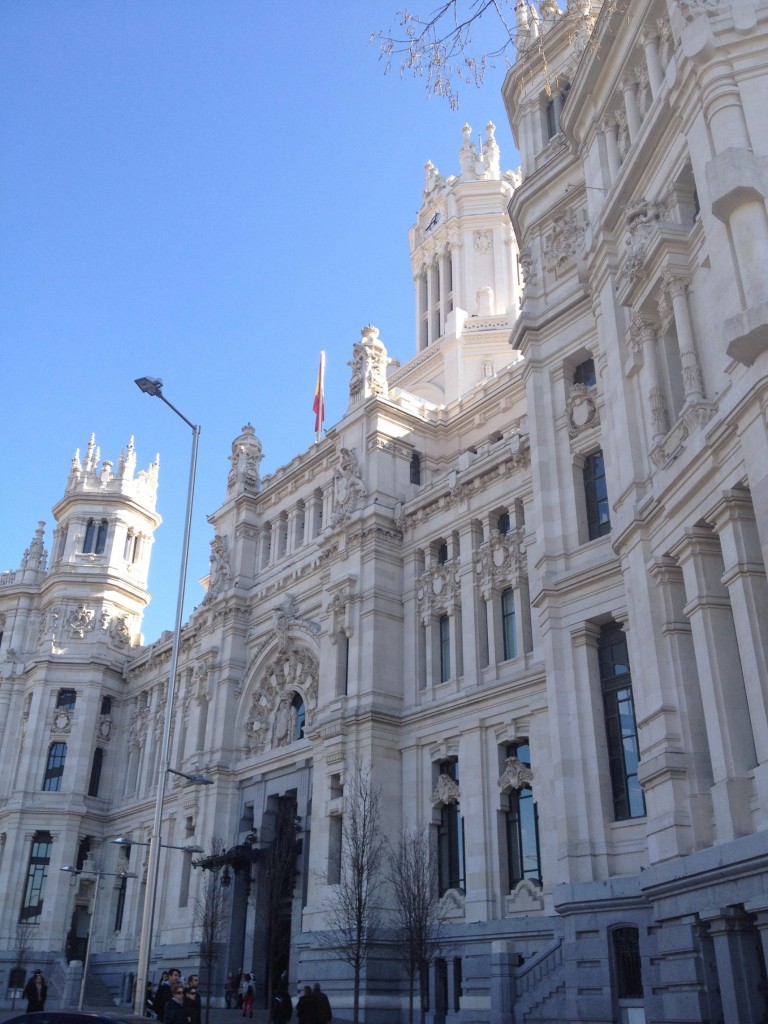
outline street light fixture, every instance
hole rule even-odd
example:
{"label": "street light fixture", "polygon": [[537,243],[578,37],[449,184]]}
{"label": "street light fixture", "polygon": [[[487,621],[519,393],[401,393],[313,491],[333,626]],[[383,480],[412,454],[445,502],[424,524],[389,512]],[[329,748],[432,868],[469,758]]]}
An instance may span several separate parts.
{"label": "street light fixture", "polygon": [[[195,845],[179,845],[160,843],[162,849],[174,849],[189,853],[201,853],[205,851],[202,847]],[[121,836],[109,841],[113,844],[123,846],[140,846],[149,847],[150,843],[138,841]]]}
{"label": "street light fixture", "polygon": [[147,867],[147,883],[139,947],[134,1012],[143,1015],[145,994],[148,977],[151,940],[159,872],[159,857],[161,845],[162,814],[168,773],[185,775],[170,768],[170,743],[185,591],[200,427],[192,422],[162,394],[163,382],[160,378],[142,377],[134,381],[143,393],[159,398],[191,429],[193,435],[177,604],[170,665],[170,675],[164,717],[160,766],[158,779],[152,832],[150,837]]}
{"label": "street light fixture", "polygon": [[89,966],[92,937],[96,922],[96,911],[98,899],[100,879],[104,876],[126,878],[137,878],[136,873],[126,872],[108,872],[98,869],[94,872],[76,868],[70,865],[60,867],[61,871],[77,875],[84,874],[94,874],[96,879],[91,909],[90,922],[83,965],[83,972],[81,980],[78,1005],[78,1010],[83,1011],[87,975]]}

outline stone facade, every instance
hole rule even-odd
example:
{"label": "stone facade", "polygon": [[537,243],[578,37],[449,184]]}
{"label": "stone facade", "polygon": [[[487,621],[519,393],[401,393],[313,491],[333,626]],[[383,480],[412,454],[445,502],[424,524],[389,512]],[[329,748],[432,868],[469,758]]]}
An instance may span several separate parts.
{"label": "stone facade", "polygon": [[[350,971],[322,950],[350,773],[357,757],[371,764],[388,834],[428,826],[438,855],[443,941],[430,973],[430,1022],[751,1022],[765,1021],[768,932],[768,451],[766,71],[768,3],[641,0],[627,4],[517,3],[517,60],[506,75],[504,97],[521,156],[520,171],[503,173],[492,123],[477,150],[466,128],[455,177],[427,164],[422,206],[410,238],[416,297],[416,356],[400,366],[371,324],[351,348],[348,413],[321,441],[272,475],[261,477],[262,445],[248,424],[222,463],[223,506],[213,515],[208,593],[183,630],[170,763],[185,773],[208,772],[214,785],[190,788],[171,776],[163,825],[165,843],[225,847],[232,915],[218,974],[245,965],[263,982],[264,888],[260,856],[287,808],[298,838],[286,968],[292,985],[321,979],[340,1018],[350,1014]],[[142,647],[139,632],[154,528],[157,462],[138,474],[132,442],[116,464],[102,462],[94,441],[74,461],[56,522],[49,565],[40,524],[18,570],[0,577],[0,763],[0,986],[7,987],[20,914],[31,922],[33,954],[57,986],[87,936],[97,867],[100,907],[92,942],[92,970],[117,1001],[128,999],[135,969],[172,635]],[[194,903],[208,879],[183,850],[166,850],[162,858],[152,962],[199,968]],[[365,1021],[405,1020],[407,993],[394,932],[383,931],[365,974],[362,1003]],[[85,869],[75,880],[57,870],[69,863]]]}

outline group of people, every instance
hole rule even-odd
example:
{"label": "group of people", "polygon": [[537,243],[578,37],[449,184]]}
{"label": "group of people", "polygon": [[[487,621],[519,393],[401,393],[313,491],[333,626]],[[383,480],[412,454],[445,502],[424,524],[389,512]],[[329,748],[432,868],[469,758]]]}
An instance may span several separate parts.
{"label": "group of people", "polygon": [[154,1018],[167,1024],[201,1024],[201,1010],[199,990],[199,978],[197,974],[191,974],[185,984],[178,968],[171,968],[162,972],[160,983],[155,991],[148,982],[145,1003],[145,1015]]}
{"label": "group of people", "polygon": [[299,997],[296,1008],[297,1014],[297,1024],[329,1024],[332,1020],[332,1011],[330,1002],[327,995],[322,990],[319,984],[315,983],[313,988],[308,985],[303,988],[302,993]]}

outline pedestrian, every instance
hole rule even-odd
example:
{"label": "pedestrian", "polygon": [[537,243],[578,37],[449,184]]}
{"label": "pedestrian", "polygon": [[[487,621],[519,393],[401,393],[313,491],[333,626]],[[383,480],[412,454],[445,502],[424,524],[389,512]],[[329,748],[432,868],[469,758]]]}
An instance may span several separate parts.
{"label": "pedestrian", "polygon": [[231,1009],[234,994],[233,990],[234,976],[232,971],[228,972],[228,973],[224,988],[225,1005],[227,1009]]}
{"label": "pedestrian", "polygon": [[177,984],[181,985],[181,973],[176,967],[163,971],[154,999],[154,1009],[158,1020],[164,1021],[164,1014],[167,1003],[171,1000],[173,989]]}
{"label": "pedestrian", "polygon": [[244,969],[239,969],[235,976],[233,984],[233,991],[235,994],[236,1009],[242,1009],[242,993],[241,988]]}
{"label": "pedestrian", "polygon": [[47,985],[40,969],[36,969],[23,990],[23,997],[27,999],[27,1013],[36,1012],[44,1010],[47,993]]}
{"label": "pedestrian", "polygon": [[190,1024],[201,1024],[201,1007],[197,982],[197,975],[192,975],[189,979],[195,979],[194,983],[189,985],[185,990],[183,1004],[189,1016]]}
{"label": "pedestrian", "polygon": [[245,973],[241,984],[243,1017],[250,1016],[252,1019],[253,1015],[254,989],[252,981],[252,977],[250,973]]}
{"label": "pedestrian", "polygon": [[316,1012],[316,1024],[329,1024],[332,1020],[332,1008],[328,996],[322,991],[319,983],[315,983],[313,987],[313,998],[315,1002]]}
{"label": "pedestrian", "polygon": [[281,978],[278,989],[273,993],[270,1010],[270,1020],[271,1024],[286,1024],[292,1017],[293,1006],[292,1001],[287,988],[287,982]]}
{"label": "pedestrian", "polygon": [[188,1011],[184,1004],[184,988],[178,978],[171,986],[171,997],[165,1004],[163,1014],[163,1024],[190,1024],[190,1019]]}
{"label": "pedestrian", "polygon": [[316,1011],[316,1003],[313,997],[312,989],[308,985],[303,988],[302,993],[297,1002],[297,1024],[317,1024]]}
{"label": "pedestrian", "polygon": [[154,992],[152,984],[149,980],[146,984],[145,995],[144,1016],[153,1020],[156,1016],[154,1005]]}

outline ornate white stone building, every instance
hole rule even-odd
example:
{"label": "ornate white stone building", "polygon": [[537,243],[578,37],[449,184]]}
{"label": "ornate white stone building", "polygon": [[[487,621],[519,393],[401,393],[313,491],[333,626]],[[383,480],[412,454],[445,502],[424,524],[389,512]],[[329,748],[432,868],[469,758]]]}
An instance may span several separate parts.
{"label": "ornate white stone building", "polygon": [[[223,504],[215,514],[208,593],[183,630],[171,763],[186,773],[207,771],[214,785],[188,788],[172,776],[164,816],[164,841],[177,846],[223,840],[232,914],[220,973],[244,965],[264,981],[261,853],[286,812],[298,830],[296,882],[286,910],[291,984],[322,979],[340,1018],[351,1004],[349,969],[322,950],[326,902],[337,877],[346,784],[356,755],[371,763],[389,833],[429,825],[437,852],[444,937],[430,976],[429,1015],[433,1022],[674,1021],[750,1024],[768,1019],[765,964],[768,945],[768,212],[768,1],[636,0],[627,4],[518,0],[516,59],[503,90],[522,163],[519,173],[502,172],[492,124],[479,151],[465,134],[456,177],[427,164],[422,206],[410,238],[416,293],[416,355],[401,367],[370,325],[352,350],[348,413],[320,442],[269,477],[260,477],[261,443],[249,424],[233,442]],[[33,954],[60,992],[89,931],[95,868],[103,872],[92,945],[93,972],[114,1000],[127,1000],[135,969],[171,642],[138,643],[154,528],[157,465],[138,473],[132,443],[114,466],[92,444],[72,462],[47,561],[41,523],[19,569],[0,578],[0,764],[0,987],[9,987],[18,920],[31,922]],[[151,964],[199,968],[193,904],[207,878],[182,850],[164,853]],[[362,1004],[366,1021],[405,1019],[407,1001],[395,934],[384,933],[367,968]],[[74,881],[57,869],[73,862],[86,871]]]}

